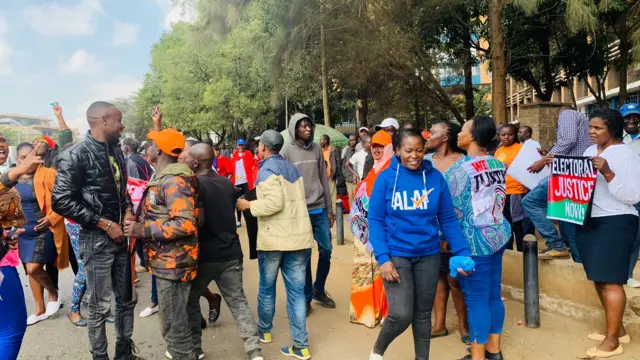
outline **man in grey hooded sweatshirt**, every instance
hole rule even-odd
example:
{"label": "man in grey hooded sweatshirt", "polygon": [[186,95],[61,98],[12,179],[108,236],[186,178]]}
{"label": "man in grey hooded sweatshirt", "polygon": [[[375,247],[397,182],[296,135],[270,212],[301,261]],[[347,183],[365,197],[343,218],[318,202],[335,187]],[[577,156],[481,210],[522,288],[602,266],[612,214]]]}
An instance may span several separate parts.
{"label": "man in grey hooded sweatshirt", "polygon": [[284,146],[280,153],[283,157],[297,167],[302,175],[305,189],[307,206],[313,230],[314,238],[318,244],[319,254],[316,275],[316,280],[313,285],[310,262],[307,270],[305,292],[308,314],[312,299],[317,301],[321,305],[327,308],[335,308],[335,303],[325,290],[325,285],[330,269],[332,246],[330,229],[333,225],[335,218],[331,201],[330,189],[326,172],[326,166],[321,147],[313,142],[315,125],[307,115],[296,113],[291,118],[289,124],[289,143]]}

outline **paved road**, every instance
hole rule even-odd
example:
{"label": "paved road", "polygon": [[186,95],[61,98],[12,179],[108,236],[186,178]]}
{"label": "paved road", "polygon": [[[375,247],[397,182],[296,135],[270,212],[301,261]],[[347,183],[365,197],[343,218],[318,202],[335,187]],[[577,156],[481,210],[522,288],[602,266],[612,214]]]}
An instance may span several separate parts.
{"label": "paved road", "polygon": [[[379,330],[352,324],[348,321],[351,266],[351,245],[335,247],[328,289],[337,303],[337,309],[325,309],[316,305],[307,323],[313,360],[366,360]],[[517,324],[523,318],[524,310],[521,304],[506,300],[507,316],[505,323],[504,353],[507,358],[529,360],[574,359],[583,357],[586,350],[595,344],[586,339],[586,335],[594,330],[574,320],[551,314],[542,313],[542,329],[528,329]],[[90,359],[86,329],[74,327],[67,319],[65,313],[68,309],[73,275],[70,269],[61,273],[60,280],[61,295],[66,306],[55,317],[28,328],[19,359],[29,360],[53,359],[62,360]],[[223,306],[222,314],[217,324],[206,329],[203,334],[204,349],[207,359],[221,359],[242,360],[246,358],[234,321],[227,307]],[[156,315],[146,319],[136,318],[134,338],[143,359],[164,359],[164,342],[160,333],[158,319]],[[276,315],[274,322],[274,342],[263,348],[265,359],[285,359],[279,352],[279,346],[290,343],[286,314],[284,288],[280,280],[278,288],[278,299]],[[431,348],[431,359],[436,360],[460,359],[465,353],[465,346],[458,340],[455,311],[450,311],[448,323],[451,336],[433,340]],[[413,360],[412,336],[410,332],[406,332],[392,344],[384,360]],[[244,277],[246,293],[255,315],[258,279],[257,262],[246,259]],[[148,305],[150,293],[150,276],[145,272],[136,287],[139,297],[136,315]],[[625,346],[625,355],[616,358],[622,360],[640,359],[640,342]],[[107,325],[110,342],[110,352],[113,356],[115,337],[112,325]],[[35,309],[29,287],[24,285],[29,311]],[[248,253],[244,227],[240,232],[243,239],[243,249]],[[22,274],[23,285],[28,283]],[[203,299],[202,306],[206,311],[206,304]],[[318,256],[314,249],[314,259]],[[211,288],[216,289],[212,283]]]}

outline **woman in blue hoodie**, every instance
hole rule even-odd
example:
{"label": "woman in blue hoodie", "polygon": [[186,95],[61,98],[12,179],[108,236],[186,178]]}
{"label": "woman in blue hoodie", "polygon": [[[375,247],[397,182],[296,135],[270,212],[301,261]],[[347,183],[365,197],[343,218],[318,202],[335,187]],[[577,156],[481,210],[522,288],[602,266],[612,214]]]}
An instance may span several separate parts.
{"label": "woman in blue hoodie", "polygon": [[454,253],[459,256],[469,256],[468,242],[463,237],[460,224],[453,207],[452,200],[446,181],[438,170],[434,169],[429,161],[423,160],[425,141],[418,130],[410,129],[401,132],[396,138],[396,155],[391,161],[390,167],[381,173],[375,183],[370,200],[368,219],[370,230],[370,239],[376,259],[379,263],[389,306],[389,314],[383,325],[369,360],[382,360],[385,352],[392,341],[412,325],[416,360],[429,360],[431,332],[431,315],[440,269],[440,229],[446,236]]}

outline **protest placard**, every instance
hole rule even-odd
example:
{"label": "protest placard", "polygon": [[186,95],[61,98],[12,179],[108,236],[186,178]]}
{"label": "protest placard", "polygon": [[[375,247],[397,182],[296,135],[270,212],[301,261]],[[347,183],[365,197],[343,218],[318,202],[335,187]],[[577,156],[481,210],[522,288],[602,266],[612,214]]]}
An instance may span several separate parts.
{"label": "protest placard", "polygon": [[591,157],[578,157],[562,156],[556,155],[553,160],[548,186],[548,195],[547,218],[583,225],[587,211],[588,205],[592,197],[596,181],[597,171],[594,169]]}

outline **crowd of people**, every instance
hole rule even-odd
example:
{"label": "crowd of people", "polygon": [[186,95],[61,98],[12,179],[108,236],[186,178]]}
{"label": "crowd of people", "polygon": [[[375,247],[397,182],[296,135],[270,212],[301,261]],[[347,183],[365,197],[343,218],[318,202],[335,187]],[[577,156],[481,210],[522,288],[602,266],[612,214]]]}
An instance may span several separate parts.
{"label": "crowd of people", "polygon": [[[429,360],[431,339],[450,335],[445,322],[449,295],[453,297],[461,342],[470,346],[463,360],[504,359],[500,345],[506,311],[501,297],[502,257],[507,248],[522,251],[524,235],[537,231],[547,244],[539,259],[569,259],[583,264],[588,279],[593,282],[606,314],[606,332],[587,335],[601,344],[588,350],[586,356],[604,358],[624,353],[622,345],[630,341],[622,322],[626,301],[624,286],[640,287],[633,275],[639,250],[640,170],[640,106],[628,103],[619,110],[597,109],[588,117],[568,107],[560,109],[556,142],[550,150],[542,149],[529,126],[497,125],[491,117],[476,116],[462,124],[443,120],[424,132],[388,117],[371,132],[364,126],[351,136],[345,149],[335,148],[326,134],[315,143],[315,125],[309,116],[297,113],[288,121],[289,142],[273,129],[259,135],[255,152],[248,150],[245,139],[237,139],[235,152],[225,157],[222,148],[187,137],[175,129],[162,127],[162,113],[157,106],[152,114],[153,128],[143,145],[133,139],[120,139],[124,129],[121,112],[109,102],[95,102],[86,110],[90,131],[82,141],[74,143],[57,103],[52,107],[62,129],[58,142],[45,136],[17,146],[17,162],[0,176],[0,225],[4,229],[0,252],[0,293],[3,317],[0,321],[0,359],[16,359],[27,327],[49,319],[61,309],[57,273],[71,265],[75,275],[68,319],[76,326],[87,327],[92,359],[109,359],[105,322],[114,322],[116,334],[115,359],[136,359],[137,349],[132,338],[138,295],[134,286],[141,271],[152,273],[150,303],[138,316],[143,318],[158,314],[167,359],[203,359],[202,329],[218,320],[223,299],[234,317],[248,360],[263,360],[262,345],[271,343],[276,304],[276,283],[280,272],[284,281],[291,344],[279,348],[282,355],[304,360],[312,358],[306,320],[314,302],[330,310],[337,306],[326,286],[331,267],[332,237],[336,205],[349,210],[349,224],[354,236],[350,321],[372,328],[382,325],[369,360],[382,360],[390,344],[412,325],[415,359]],[[559,155],[590,157],[599,174],[584,226],[560,221],[559,230],[546,215],[548,179],[529,189],[506,172],[528,141],[542,154],[528,169],[538,174]],[[258,260],[259,281],[257,322],[248,303],[243,284],[243,252],[238,231],[244,217],[249,243],[249,258]],[[35,313],[28,315],[17,268],[22,263],[35,301]],[[0,135],[0,163],[6,163],[9,151],[7,141]],[[315,275],[311,266],[311,252],[316,245],[319,253]],[[203,318],[200,297],[208,300],[208,319]],[[221,294],[208,290],[214,280]],[[83,301],[88,311],[80,313]]]}

